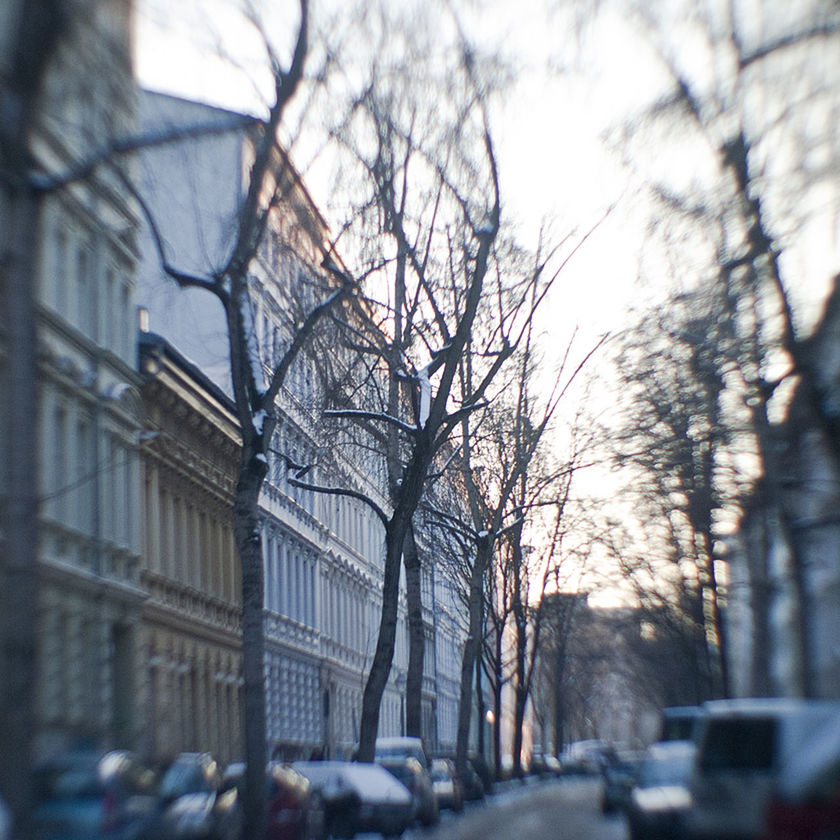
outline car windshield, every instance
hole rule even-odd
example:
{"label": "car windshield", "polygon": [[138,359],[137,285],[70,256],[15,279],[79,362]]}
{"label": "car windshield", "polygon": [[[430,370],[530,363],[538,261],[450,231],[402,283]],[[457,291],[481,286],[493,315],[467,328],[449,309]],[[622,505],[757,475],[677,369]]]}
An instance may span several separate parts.
{"label": "car windshield", "polygon": [[211,791],[210,783],[200,766],[192,764],[176,763],[168,769],[161,783],[161,796],[171,798],[191,793]]}
{"label": "car windshield", "polygon": [[692,766],[692,758],[690,754],[683,754],[674,756],[653,758],[646,760],[642,767],[640,777],[642,787],[648,787],[681,784],[687,780]]}
{"label": "car windshield", "polygon": [[706,734],[701,765],[704,771],[736,770],[770,770],[773,765],[777,729],[775,719],[768,718],[741,718],[709,721]]}

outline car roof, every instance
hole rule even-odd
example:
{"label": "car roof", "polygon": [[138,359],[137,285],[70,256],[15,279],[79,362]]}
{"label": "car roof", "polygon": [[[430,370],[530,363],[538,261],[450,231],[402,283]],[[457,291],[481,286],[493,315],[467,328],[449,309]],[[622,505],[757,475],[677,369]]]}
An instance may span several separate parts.
{"label": "car roof", "polygon": [[706,701],[702,707],[704,713],[711,717],[736,716],[788,715],[840,711],[840,702],[833,701],[808,700],[797,698],[746,698]]}

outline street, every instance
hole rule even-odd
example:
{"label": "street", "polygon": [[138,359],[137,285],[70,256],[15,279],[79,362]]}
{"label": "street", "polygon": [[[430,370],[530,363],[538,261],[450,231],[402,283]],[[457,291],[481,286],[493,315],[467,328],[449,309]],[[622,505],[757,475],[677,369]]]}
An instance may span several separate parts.
{"label": "street", "polygon": [[616,840],[625,840],[627,834],[623,818],[619,816],[604,817],[599,806],[600,784],[597,780],[576,778],[544,782],[508,788],[488,799],[486,804],[469,807],[460,815],[445,813],[438,827],[432,830],[415,829],[404,836],[411,840]]}

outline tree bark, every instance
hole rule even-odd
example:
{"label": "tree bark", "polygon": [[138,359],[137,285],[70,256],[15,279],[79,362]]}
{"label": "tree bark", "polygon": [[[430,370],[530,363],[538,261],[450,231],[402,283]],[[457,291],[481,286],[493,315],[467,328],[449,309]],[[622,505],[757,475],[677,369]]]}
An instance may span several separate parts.
{"label": "tree bark", "polygon": [[364,688],[360,727],[359,747],[357,757],[360,762],[373,762],[375,754],[375,745],[379,724],[381,700],[388,681],[394,656],[398,606],[399,583],[402,549],[408,524],[403,517],[392,518],[386,531],[386,551],[382,593],[383,597],[377,643],[369,674]]}
{"label": "tree bark", "polygon": [[234,533],[241,566],[242,598],[241,618],[242,630],[243,717],[246,764],[245,805],[243,812],[243,837],[263,837],[265,833],[264,797],[265,771],[267,760],[264,660],[264,590],[261,521],[258,504],[260,489],[265,473],[264,462],[255,458],[257,451],[252,443],[243,442],[243,452],[235,499]]}
{"label": "tree bark", "polygon": [[502,712],[502,683],[500,674],[492,689],[493,697],[494,723],[492,728],[493,752],[493,761],[492,774],[494,779],[498,781],[501,764],[501,734]]}
{"label": "tree bark", "polygon": [[409,653],[405,702],[405,726],[407,736],[422,737],[422,709],[423,675],[425,648],[425,632],[422,603],[422,570],[412,522],[407,531],[404,546],[403,559],[406,575],[406,591],[408,611],[409,639]]}
{"label": "tree bark", "polygon": [[29,0],[15,4],[7,19],[16,25],[15,37],[9,39],[11,55],[0,55],[0,185],[0,298],[3,304],[6,360],[5,387],[9,390],[0,397],[8,408],[5,446],[7,502],[0,515],[0,632],[3,641],[0,656],[0,789],[11,811],[16,839],[32,837],[31,807],[34,799],[32,769],[37,718],[39,588],[38,571],[38,474],[37,470],[39,393],[35,299],[37,258],[43,196],[29,186],[29,176],[36,163],[31,159],[30,140],[34,129],[46,70],[58,43],[67,30],[66,11],[57,0]]}
{"label": "tree bark", "polygon": [[39,197],[26,190],[6,189],[0,201],[0,227],[4,231],[2,285],[7,344],[7,383],[8,426],[5,431],[8,499],[2,524],[4,543],[0,554],[2,605],[2,661],[0,665],[0,757],[0,789],[11,807],[18,837],[31,837],[32,769],[37,718],[39,586],[38,575],[38,495],[37,472],[39,390],[36,357],[37,338],[33,290],[41,203]]}
{"label": "tree bark", "polygon": [[[525,711],[528,694],[526,666],[528,637],[527,632],[527,621],[521,597],[521,574],[516,572],[515,589],[513,605],[514,620],[516,631],[516,674],[514,715],[513,772],[516,777],[520,777],[522,773],[521,755],[523,743],[523,732]],[[521,563],[521,548],[517,543],[514,547],[514,551],[518,556],[515,561]]]}
{"label": "tree bark", "polygon": [[383,595],[377,644],[363,695],[358,756],[358,761],[373,762],[375,753],[375,745],[379,723],[381,702],[389,677],[394,655],[398,608],[399,580],[403,549],[413,516],[423,491],[429,464],[433,455],[433,435],[431,430],[439,424],[425,429],[417,436],[412,457],[403,473],[398,501],[386,528],[386,549],[382,591]]}
{"label": "tree bark", "polygon": [[477,721],[477,751],[482,757],[485,753],[485,731],[484,727],[485,711],[483,692],[481,677],[481,658],[479,655],[476,659],[474,667],[475,675],[475,706]]}
{"label": "tree bark", "polygon": [[484,577],[492,556],[493,540],[489,535],[477,540],[476,558],[471,572],[469,594],[469,616],[468,633],[463,652],[461,670],[459,708],[456,747],[456,767],[460,775],[465,773],[468,753],[470,721],[472,706],[472,689],[473,669],[479,656],[482,639],[484,584]]}

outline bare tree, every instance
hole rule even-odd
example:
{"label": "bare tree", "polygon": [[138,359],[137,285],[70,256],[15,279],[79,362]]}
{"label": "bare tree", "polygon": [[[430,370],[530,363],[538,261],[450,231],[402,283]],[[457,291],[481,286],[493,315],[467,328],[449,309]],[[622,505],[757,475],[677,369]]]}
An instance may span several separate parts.
{"label": "bare tree", "polygon": [[[594,350],[590,351],[570,373],[566,374],[562,367],[548,396],[537,410],[532,403],[528,383],[535,368],[533,342],[534,316],[546,290],[554,282],[565,262],[554,273],[544,276],[546,261],[537,255],[526,291],[525,318],[521,334],[516,343],[521,349],[517,374],[508,384],[513,397],[508,404],[500,400],[495,422],[477,432],[469,416],[461,420],[462,453],[460,465],[466,490],[469,520],[456,525],[475,543],[475,554],[467,568],[467,604],[469,623],[462,659],[456,763],[462,773],[466,765],[472,703],[472,675],[482,651],[486,598],[486,579],[501,540],[512,534],[517,551],[521,551],[521,536],[529,508],[541,494],[526,491],[520,500],[526,504],[517,505],[517,490],[528,486],[526,479],[560,402]],[[462,364],[461,375],[468,388],[477,366],[477,357],[469,353]],[[552,484],[545,474],[538,474],[533,484],[547,490]],[[455,519],[440,512],[442,518],[456,524]],[[500,691],[498,678],[493,690]],[[510,605],[515,609],[515,595]]]}
{"label": "bare tree", "polygon": [[276,348],[271,338],[259,335],[254,315],[252,268],[262,242],[298,186],[298,179],[279,140],[285,113],[301,82],[308,41],[308,0],[301,0],[297,38],[287,67],[275,53],[267,37],[263,37],[273,76],[273,98],[265,121],[250,120],[244,132],[252,146],[252,160],[243,192],[236,209],[235,231],[221,265],[208,265],[205,271],[183,270],[173,263],[151,202],[125,174],[122,178],[144,212],[163,272],[183,289],[198,289],[217,298],[224,311],[231,384],[242,443],[234,506],[234,538],[241,567],[245,750],[246,770],[244,835],[261,836],[264,823],[264,770],[266,763],[266,720],[264,674],[264,571],[259,502],[278,419],[277,399],[293,364],[324,318],[350,292],[354,284],[327,242],[321,245],[322,278],[313,277],[311,287],[289,291],[288,306],[301,308],[289,314],[290,327]]}
{"label": "bare tree", "polygon": [[[726,303],[732,367],[726,391],[738,395],[747,413],[753,448],[763,466],[762,500],[773,509],[790,561],[790,573],[797,595],[800,690],[807,695],[816,691],[812,660],[814,652],[801,536],[785,503],[772,419],[784,410],[790,383],[797,378],[805,398],[797,418],[823,438],[837,472],[837,424],[827,396],[824,368],[807,340],[808,298],[799,291],[805,276],[813,290],[816,272],[824,272],[827,282],[833,269],[804,257],[822,250],[804,247],[804,238],[813,235],[826,208],[820,196],[836,163],[836,147],[823,116],[837,110],[837,48],[840,26],[836,5],[818,0],[790,5],[764,4],[758,24],[746,4],[732,0],[717,7],[685,9],[684,27],[699,37],[705,62],[693,65],[672,37],[673,8],[662,4],[627,4],[660,60],[671,90],[623,136],[628,149],[640,149],[633,139],[643,134],[648,148],[663,148],[656,132],[667,125],[671,137],[708,164],[709,179],[686,184],[658,173],[645,176],[659,207],[669,211],[659,229],[667,234],[678,230],[702,266],[696,281],[716,284]],[[827,212],[836,214],[836,200]]]}
{"label": "bare tree", "polygon": [[55,50],[67,33],[71,21],[69,11],[60,2],[13,3],[3,12],[7,35],[0,40],[0,292],[2,300],[5,363],[3,393],[15,398],[2,400],[8,405],[6,446],[3,455],[7,465],[5,480],[13,491],[0,512],[3,533],[0,566],[2,660],[0,674],[0,790],[10,805],[17,832],[24,838],[31,836],[31,776],[36,715],[38,582],[37,569],[38,486],[32,457],[37,450],[36,425],[38,398],[36,353],[35,276],[39,226],[44,194],[31,183],[34,168],[33,141],[38,125],[44,80]]}
{"label": "bare tree", "polygon": [[[720,602],[724,596],[717,568],[716,531],[728,487],[730,502],[735,503],[726,468],[729,436],[722,419],[722,396],[727,356],[721,322],[708,309],[709,299],[696,295],[659,310],[655,316],[643,314],[638,325],[625,333],[619,361],[624,421],[622,430],[612,437],[618,463],[634,477],[627,483],[634,510],[644,523],[644,532],[660,544],[645,551],[635,575],[630,558],[637,556],[615,546],[616,559],[629,576],[658,591],[654,598],[681,608],[690,605],[686,621],[695,628],[699,649],[694,658],[698,674],[705,674],[708,695],[728,694],[726,628],[722,620]],[[662,589],[675,586],[683,596],[671,598]]]}

